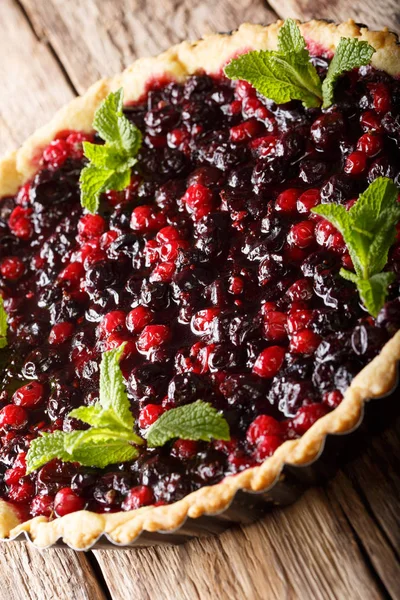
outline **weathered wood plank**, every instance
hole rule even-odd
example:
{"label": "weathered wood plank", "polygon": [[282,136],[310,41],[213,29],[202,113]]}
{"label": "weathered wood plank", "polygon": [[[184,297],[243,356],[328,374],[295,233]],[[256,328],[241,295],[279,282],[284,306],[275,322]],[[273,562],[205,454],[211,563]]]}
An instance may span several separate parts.
{"label": "weathered wood plank", "polygon": [[34,0],[21,0],[40,38],[49,40],[60,58],[76,88],[81,93],[93,82],[102,76],[111,75],[120,71],[138,56],[157,54],[171,45],[188,38],[195,39],[210,31],[230,31],[244,21],[269,22],[276,19],[276,15],[268,9],[264,0],[243,0],[239,3],[228,0],[165,0],[151,3],[135,0],[122,0],[117,2],[113,0],[68,0],[68,7],[63,0],[49,0],[45,3]]}
{"label": "weathered wood plank", "polygon": [[308,20],[314,18],[320,18],[331,19],[338,22],[345,21],[352,17],[356,22],[363,23],[375,29],[380,29],[386,26],[393,31],[400,33],[400,17],[398,0],[381,0],[377,1],[371,0],[334,0],[297,0],[269,0],[268,3],[282,18],[293,17],[302,20]]}
{"label": "weathered wood plank", "polygon": [[44,42],[39,42],[20,8],[10,0],[2,0],[0,7],[1,34],[0,39],[0,77],[2,84],[0,110],[0,155],[20,144],[28,135],[52,116],[56,110],[72,98],[74,94],[55,58]]}
{"label": "weathered wood plank", "polygon": [[[348,597],[354,600],[379,600],[381,591],[364,560],[362,553],[356,543],[350,526],[344,517],[339,503],[320,489],[312,489],[296,505],[270,514],[259,523],[243,528],[231,530],[218,537],[192,541],[184,546],[135,550],[123,552],[111,551],[95,551],[96,555],[114,600],[121,600],[127,596],[156,600],[174,599],[181,600],[227,598],[257,600],[291,598],[335,599]],[[115,578],[116,572],[125,574]]]}
{"label": "weathered wood plank", "polygon": [[72,600],[105,600],[106,596],[96,578],[85,555],[68,550],[55,550],[39,551],[26,544],[12,543],[2,545],[0,549],[0,567],[1,577],[0,600]]}

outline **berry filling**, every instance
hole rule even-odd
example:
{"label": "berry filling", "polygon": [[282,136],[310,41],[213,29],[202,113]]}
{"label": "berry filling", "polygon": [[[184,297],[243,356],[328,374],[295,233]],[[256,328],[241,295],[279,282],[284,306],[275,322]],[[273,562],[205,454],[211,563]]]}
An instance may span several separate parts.
{"label": "berry filling", "polygon": [[[353,268],[342,237],[331,224],[310,211],[321,202],[350,205],[375,177],[388,176],[400,185],[400,82],[367,66],[342,77],[336,93],[337,103],[327,111],[303,108],[300,102],[277,105],[256,93],[249,84],[201,75],[188,78],[184,84],[166,83],[149,89],[144,99],[125,108],[125,114],[142,132],[144,141],[128,188],[102,194],[100,215],[85,214],[80,205],[79,176],[84,164],[82,141],[102,142],[95,136],[64,130],[44,149],[40,171],[12,197],[3,198],[0,204],[0,287],[9,319],[8,347],[0,351],[3,373],[0,396],[0,495],[31,516],[61,516],[83,508],[105,513],[176,501],[189,493],[262,462],[286,440],[302,436],[315,422],[339,405],[354,376],[380,351],[400,323],[399,281],[391,284],[387,303],[375,320],[363,309],[353,284],[339,276],[340,267]],[[85,424],[68,416],[73,408],[98,402],[101,353],[127,341],[121,365],[139,436],[166,411],[202,399],[222,412],[230,427],[231,441],[196,442],[178,439],[156,449],[141,447],[138,460],[96,469],[54,460],[27,476],[25,458],[30,442],[42,432],[84,430]],[[390,251],[389,268],[400,274],[400,243]],[[324,75],[329,61],[320,56],[313,61]]]}

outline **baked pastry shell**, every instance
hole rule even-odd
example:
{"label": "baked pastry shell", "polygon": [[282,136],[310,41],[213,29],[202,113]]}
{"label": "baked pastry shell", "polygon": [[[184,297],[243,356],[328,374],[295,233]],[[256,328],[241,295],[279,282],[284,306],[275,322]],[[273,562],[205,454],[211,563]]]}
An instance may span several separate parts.
{"label": "baked pastry shell", "polygon": [[[208,535],[222,531],[234,523],[247,523],[255,520],[267,510],[294,502],[308,486],[320,478],[321,473],[331,474],[338,464],[338,452],[355,443],[367,427],[368,417],[376,413],[390,415],[393,401],[385,397],[396,389],[397,381],[397,366],[400,359],[400,331],[384,347],[379,355],[374,359],[355,377],[340,406],[319,420],[299,439],[286,441],[260,465],[224,479],[220,483],[199,489],[173,504],[155,507],[144,507],[133,511],[102,514],[80,511],[50,521],[42,516],[22,522],[15,507],[0,499],[0,538],[4,541],[29,541],[41,548],[68,546],[76,550],[87,550],[94,547],[124,547],[182,543],[191,537]],[[109,80],[102,80],[93,85],[86,94],[74,100],[63,109],[45,126],[34,133],[19,149],[0,160],[0,196],[14,194],[20,186],[36,172],[41,151],[62,128],[90,131],[95,110],[110,91],[123,87],[125,102],[134,102],[144,94],[148,83],[157,78],[181,81],[200,70],[216,75],[234,55],[253,49],[276,49],[277,36],[282,20],[267,26],[244,24],[233,34],[213,34],[197,42],[183,42],[157,57],[140,59],[122,73]],[[299,25],[311,49],[332,55],[341,37],[356,37],[369,42],[376,50],[371,63],[395,77],[400,75],[400,46],[395,35],[386,30],[375,32],[349,21],[340,25],[314,20]]]}

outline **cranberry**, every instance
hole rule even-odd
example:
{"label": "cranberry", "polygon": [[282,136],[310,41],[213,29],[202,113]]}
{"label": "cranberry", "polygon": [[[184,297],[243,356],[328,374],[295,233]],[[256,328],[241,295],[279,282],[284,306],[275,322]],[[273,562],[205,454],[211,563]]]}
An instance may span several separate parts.
{"label": "cranberry", "polygon": [[135,208],[132,213],[130,222],[130,226],[133,231],[141,233],[148,233],[162,228],[165,223],[165,217],[160,213],[156,213],[151,206],[143,205]]}
{"label": "cranberry", "polygon": [[36,381],[32,381],[17,390],[13,395],[13,401],[15,405],[24,407],[29,408],[34,407],[42,403],[44,399],[44,388],[42,384]]}
{"label": "cranberry", "polygon": [[257,445],[256,452],[256,457],[259,461],[263,460],[268,457],[273,455],[277,448],[281,445],[283,441],[282,437],[275,435],[267,435],[260,439]]}
{"label": "cranberry", "polygon": [[21,481],[23,482],[12,484],[9,488],[7,494],[10,500],[17,503],[25,503],[31,499],[34,494],[34,486],[31,482],[27,481]]}
{"label": "cranberry", "polygon": [[25,476],[26,472],[26,468],[17,467],[15,468],[7,469],[4,474],[4,482],[9,486],[13,485],[18,483],[21,478]]}
{"label": "cranberry", "polygon": [[346,159],[344,169],[345,173],[353,175],[359,175],[364,172],[367,166],[367,157],[365,153],[360,151],[355,151],[350,154]]}
{"label": "cranberry", "polygon": [[28,421],[28,415],[25,409],[21,406],[10,404],[3,407],[0,411],[0,429],[14,429],[16,430],[23,429],[26,425]]}
{"label": "cranberry", "polygon": [[275,202],[275,210],[279,212],[288,213],[292,213],[296,212],[297,206],[297,201],[299,197],[299,190],[293,188],[289,188],[280,194]]}
{"label": "cranberry", "polygon": [[362,113],[360,117],[360,122],[362,129],[366,132],[373,131],[380,132],[382,128],[381,125],[381,119],[377,114],[372,111],[367,111]]}
{"label": "cranberry", "polygon": [[57,515],[61,517],[74,512],[84,509],[85,505],[84,499],[79,496],[69,487],[64,487],[59,490],[56,494],[54,500],[54,509]]}
{"label": "cranberry", "polygon": [[8,280],[14,281],[18,279],[23,275],[25,271],[25,267],[22,261],[18,257],[14,256],[10,256],[2,260],[0,264],[0,272],[3,277]]}
{"label": "cranberry", "polygon": [[281,424],[274,418],[268,415],[259,415],[251,424],[248,429],[246,435],[247,440],[251,444],[258,444],[263,437],[272,435],[273,436],[278,436],[283,435],[283,428]]}
{"label": "cranberry", "polygon": [[290,341],[290,348],[291,352],[302,354],[312,354],[316,350],[319,345],[320,341],[320,337],[312,331],[305,328],[298,332],[293,334]]}
{"label": "cranberry", "polygon": [[302,221],[295,224],[290,229],[288,237],[288,241],[290,245],[294,245],[301,249],[307,248],[313,244],[315,240],[314,233],[314,223],[311,221]]}
{"label": "cranberry", "polygon": [[213,194],[208,188],[201,184],[192,184],[187,190],[183,197],[183,201],[189,209],[190,211],[194,213],[196,218],[199,219],[212,211],[213,205]]}
{"label": "cranberry", "polygon": [[144,327],[152,322],[154,318],[152,311],[148,308],[139,305],[135,308],[131,310],[128,314],[126,318],[126,326],[130,332],[135,333],[142,331]]}
{"label": "cranberry", "polygon": [[77,287],[79,284],[82,277],[84,273],[84,268],[80,263],[77,262],[68,264],[59,274],[59,279],[66,282],[73,287]]}
{"label": "cranberry", "polygon": [[264,319],[263,328],[263,332],[265,339],[272,341],[281,341],[287,338],[286,326],[287,318],[287,314],[277,311],[271,310],[265,314]]}
{"label": "cranberry", "polygon": [[172,261],[166,261],[156,266],[150,275],[149,280],[152,282],[171,282],[176,269],[176,264]]}
{"label": "cranberry", "polygon": [[92,240],[94,238],[98,238],[105,232],[106,226],[104,219],[99,215],[88,214],[81,217],[78,223],[78,231],[80,238],[84,241]]}
{"label": "cranberry", "polygon": [[358,150],[364,153],[369,157],[376,156],[383,148],[383,143],[382,136],[376,133],[370,132],[362,135],[359,139],[357,143],[357,150]]}
{"label": "cranberry", "polygon": [[148,427],[156,421],[165,411],[165,410],[162,406],[154,404],[147,404],[140,412],[138,421],[140,428],[144,429]]}
{"label": "cranberry", "polygon": [[148,325],[144,327],[137,341],[137,347],[139,351],[145,353],[154,348],[156,348],[165,343],[169,339],[170,335],[170,328],[165,325]]}
{"label": "cranberry", "polygon": [[373,106],[374,110],[378,113],[385,113],[391,110],[391,97],[390,92],[388,88],[385,84],[381,83],[375,83],[369,85],[373,98]]}
{"label": "cranberry", "polygon": [[297,201],[296,207],[298,212],[302,214],[309,214],[312,208],[316,207],[320,202],[320,193],[318,189],[314,189],[312,188],[302,193],[299,197]]}
{"label": "cranberry", "polygon": [[172,451],[173,455],[183,459],[187,459],[192,458],[197,455],[198,448],[198,444],[196,441],[179,439],[174,442]]}
{"label": "cranberry", "polygon": [[317,149],[322,150],[327,150],[336,144],[338,144],[340,138],[344,132],[345,126],[341,113],[335,112],[324,114],[318,117],[311,127],[310,133],[312,141],[313,141]]}
{"label": "cranberry", "polygon": [[214,319],[221,313],[220,309],[216,308],[208,308],[210,309],[205,309],[198,312],[193,316],[191,323],[191,328],[194,334],[199,335],[207,335],[211,333],[212,326]]}
{"label": "cranberry", "polygon": [[334,391],[329,391],[324,393],[323,396],[323,403],[328,407],[332,409],[336,408],[341,402],[343,398],[343,397],[342,393],[338,390],[332,390]]}
{"label": "cranberry", "polygon": [[54,497],[47,495],[36,495],[32,500],[30,506],[30,512],[33,517],[42,516],[51,517],[53,513],[54,509]]}
{"label": "cranberry", "polygon": [[316,421],[325,415],[328,411],[327,407],[322,404],[314,403],[300,408],[291,422],[291,426],[295,432],[299,435],[303,435]]}
{"label": "cranberry", "polygon": [[301,331],[306,328],[311,324],[313,317],[313,311],[309,310],[295,310],[290,313],[288,317],[287,326],[288,332],[291,334]]}
{"label": "cranberry", "polygon": [[118,310],[107,313],[102,319],[98,327],[98,334],[100,338],[109,336],[113,333],[117,333],[125,331],[126,313],[123,311]]}
{"label": "cranberry", "polygon": [[142,485],[130,489],[122,505],[122,510],[126,511],[135,510],[143,506],[147,506],[153,504],[155,499],[152,490],[148,486]]}
{"label": "cranberry", "polygon": [[64,140],[60,139],[56,139],[47,146],[43,152],[43,161],[51,167],[51,168],[56,169],[60,167],[64,163],[68,157],[69,151],[70,149],[68,145]]}
{"label": "cranberry", "polygon": [[282,366],[285,356],[285,349],[279,346],[272,346],[267,348],[260,353],[253,367],[253,372],[263,378],[271,378],[276,375]]}
{"label": "cranberry", "polygon": [[257,136],[261,131],[260,123],[255,119],[251,119],[247,121],[235,126],[230,129],[230,138],[233,142],[237,143],[244,142]]}
{"label": "cranberry", "polygon": [[60,322],[62,323],[55,324],[52,328],[49,335],[49,344],[54,345],[58,345],[62,344],[72,337],[74,331],[74,327],[72,323],[66,322]]}

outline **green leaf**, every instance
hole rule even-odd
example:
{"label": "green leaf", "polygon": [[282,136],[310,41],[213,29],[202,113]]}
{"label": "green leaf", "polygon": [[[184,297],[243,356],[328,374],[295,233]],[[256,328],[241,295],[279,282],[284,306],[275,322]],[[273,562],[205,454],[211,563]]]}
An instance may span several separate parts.
{"label": "green leaf", "polygon": [[372,316],[376,317],[383,306],[386,299],[388,286],[395,280],[395,274],[391,272],[383,272],[374,275],[367,280],[359,279],[357,282],[357,287],[361,298],[367,310]]}
{"label": "green leaf", "polygon": [[5,347],[6,345],[7,347],[7,330],[8,326],[7,321],[7,314],[4,308],[4,302],[2,296],[0,296],[0,349]]}
{"label": "green leaf", "polygon": [[115,92],[110,92],[100,105],[95,114],[93,122],[93,127],[104,141],[112,143],[116,140],[116,132],[118,136],[119,129],[118,124],[118,117],[122,116],[123,100],[123,90],[121,88]]}
{"label": "green leaf", "polygon": [[123,92],[121,88],[116,92],[111,92],[101,104],[95,114],[93,126],[106,144],[95,144],[88,142],[83,142],[84,154],[90,162],[82,171],[80,179],[81,189],[81,205],[92,213],[97,212],[101,193],[107,190],[121,191],[128,186],[130,182],[131,169],[137,162],[137,156],[142,143],[142,135],[139,129],[126,118],[123,113]]}
{"label": "green leaf", "polygon": [[53,459],[58,458],[66,462],[71,462],[72,459],[68,452],[66,452],[64,445],[64,440],[67,433],[60,431],[56,431],[52,433],[43,433],[42,436],[32,440],[29,450],[26,457],[27,471],[27,475]]}
{"label": "green leaf", "polygon": [[389,251],[396,238],[396,225],[400,219],[400,206],[397,200],[399,193],[397,186],[390,179],[381,177],[373,181],[369,186],[359,197],[357,201],[348,211],[342,205],[326,204],[313,208],[313,212],[322,216],[329,221],[341,232],[350,254],[356,273],[352,273],[343,269],[340,272],[341,276],[357,285],[360,296],[371,315],[376,316],[384,304],[388,286],[395,276],[391,273],[381,273],[387,264]]}
{"label": "green leaf", "polygon": [[134,419],[130,409],[130,403],[126,391],[125,385],[119,363],[125,348],[125,343],[119,347],[103,353],[100,368],[100,404],[103,410],[112,409],[115,414],[115,418],[119,421],[121,427],[129,430],[133,430]]}
{"label": "green leaf", "polygon": [[339,77],[344,73],[358,67],[369,64],[374,53],[375,49],[365,41],[360,41],[356,38],[341,38],[329,67],[326,77],[322,85],[323,101],[323,108],[330,106],[334,100],[334,87]]}
{"label": "green leaf", "polygon": [[162,446],[168,441],[174,438],[209,441],[213,439],[229,440],[230,436],[228,423],[220,413],[208,403],[199,400],[194,403],[182,406],[168,411],[161,415],[154,424],[150,426],[145,436],[147,440],[148,446],[153,447]]}
{"label": "green leaf", "polygon": [[86,431],[74,432],[79,434],[73,437],[66,437],[64,441],[65,445],[65,449],[74,460],[84,466],[90,466],[102,468],[110,464],[129,461],[138,456],[138,450],[130,443],[129,434],[124,436],[116,434],[115,431],[102,428],[92,428]]}
{"label": "green leaf", "polygon": [[[296,53],[304,56],[305,61],[309,61],[309,54],[306,48],[306,44],[298,26],[294,20],[290,18],[287,18],[278,33],[278,44],[279,52],[284,53]],[[305,49],[306,53],[302,54]]]}
{"label": "green leaf", "polygon": [[107,189],[108,189],[107,184],[110,180],[114,172],[94,165],[87,165],[81,172],[80,178],[81,196],[81,205],[93,214],[97,212],[99,205],[99,198],[101,193]]}
{"label": "green leaf", "polygon": [[320,105],[321,99],[320,87],[315,78],[316,71],[311,63],[306,64],[298,61],[295,54],[285,56],[273,51],[253,51],[232,60],[225,68],[225,74],[232,79],[240,79],[248,81],[264,96],[271,99],[278,104],[285,103],[293,99],[302,100],[304,105],[308,107],[316,107]]}

